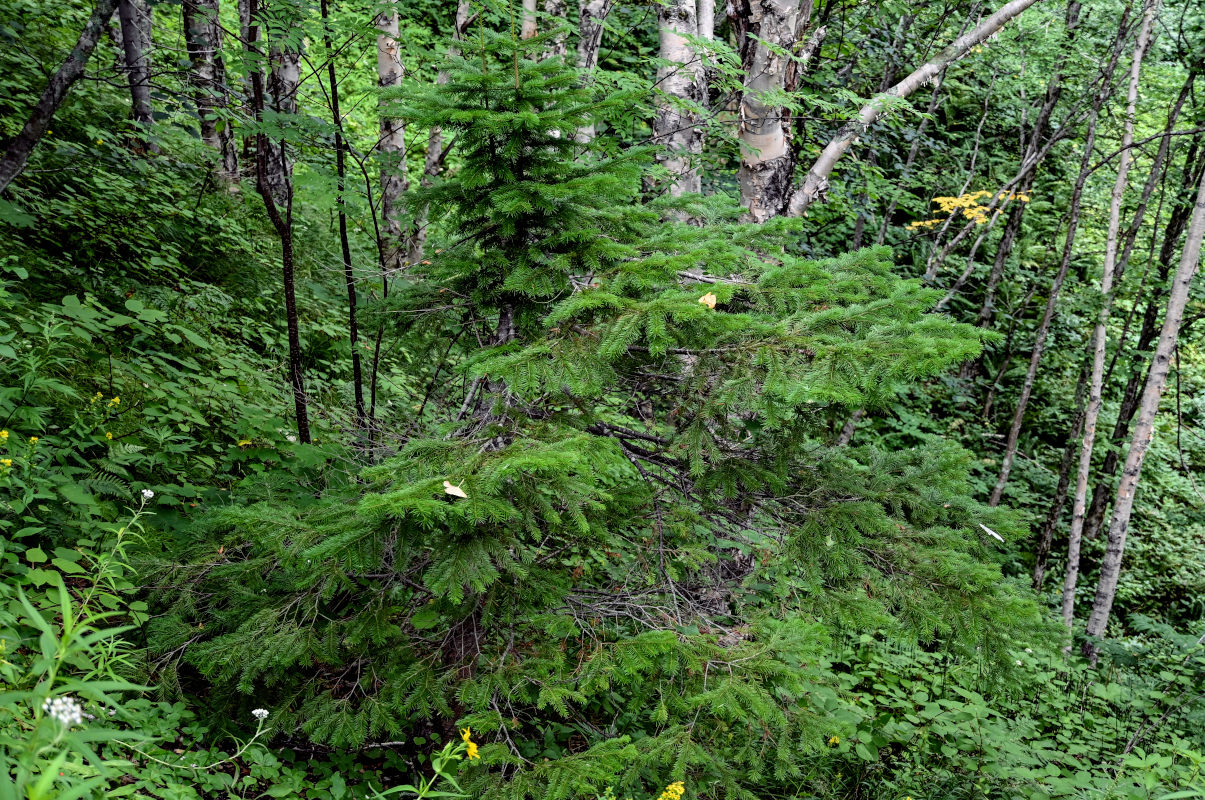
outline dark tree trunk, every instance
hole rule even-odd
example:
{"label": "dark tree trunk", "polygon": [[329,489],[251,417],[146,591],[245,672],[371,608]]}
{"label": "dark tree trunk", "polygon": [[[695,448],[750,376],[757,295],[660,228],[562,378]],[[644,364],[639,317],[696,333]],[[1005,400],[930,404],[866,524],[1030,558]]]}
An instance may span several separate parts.
{"label": "dark tree trunk", "polygon": [[[281,242],[282,262],[282,273],[288,341],[289,380],[293,393],[299,440],[304,443],[311,442],[300,345],[298,312],[296,303],[292,225],[292,189],[287,172],[272,162],[268,136],[261,130],[256,134],[255,157],[257,189],[263,200],[266,211]],[[253,105],[256,122],[262,123],[265,106],[264,76],[262,71],[252,70]],[[258,41],[257,1],[249,0],[250,30],[249,42]],[[285,197],[285,214],[281,214],[277,204],[274,189],[283,192]],[[283,160],[284,148],[283,143],[275,150]],[[279,181],[283,175],[284,185],[273,186],[273,180]]]}
{"label": "dark tree trunk", "polygon": [[10,141],[0,162],[0,192],[4,191],[24,168],[32,151],[45,133],[55,113],[72,85],[82,76],[88,60],[117,6],[117,0],[98,0],[97,6],[68,57],[49,82],[20,132]]}
{"label": "dark tree trunk", "polygon": [[1035,550],[1035,563],[1032,584],[1035,591],[1041,592],[1046,570],[1047,558],[1051,548],[1054,530],[1059,524],[1069,491],[1071,474],[1083,426],[1085,407],[1086,390],[1089,372],[1086,364],[1080,373],[1075,393],[1073,418],[1068,433],[1061,462],[1056,494],[1043,525]]}
{"label": "dark tree trunk", "polygon": [[363,429],[366,416],[363,392],[363,380],[357,318],[357,293],[350,249],[344,193],[346,188],[346,156],[340,107],[338,79],[333,55],[334,49],[330,34],[328,0],[320,0],[320,11],[324,24],[324,42],[327,53],[327,67],[333,124],[335,128],[335,148],[336,158],[338,223],[345,285],[348,301],[348,323],[352,365],[352,377],[354,401],[354,423],[358,431]]}

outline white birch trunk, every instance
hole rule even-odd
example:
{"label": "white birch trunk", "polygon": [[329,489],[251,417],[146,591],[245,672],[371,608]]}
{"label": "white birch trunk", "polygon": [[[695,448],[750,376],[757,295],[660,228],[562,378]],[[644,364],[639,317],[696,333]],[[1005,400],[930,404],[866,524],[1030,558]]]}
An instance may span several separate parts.
{"label": "white birch trunk", "polygon": [[1098,317],[1092,340],[1093,358],[1089,398],[1085,414],[1068,546],[1068,558],[1062,598],[1062,614],[1065,625],[1070,629],[1074,621],[1075,591],[1078,577],[1083,528],[1085,517],[1088,485],[1095,435],[1102,402],[1108,321],[1117,259],[1123,197],[1128,181],[1142,59],[1152,40],[1153,23],[1158,14],[1159,0],[1151,0],[1147,6],[1132,58],[1119,167],[1111,198],[1109,222],[1101,283],[1101,291],[1104,303]]}
{"label": "white birch trunk", "polygon": [[202,141],[220,154],[214,175],[223,183],[232,183],[238,180],[237,150],[235,146],[232,125],[221,117],[229,105],[230,98],[222,52],[222,31],[219,19],[219,0],[184,0],[182,9],[186,45],[192,66],[192,78],[196,91],[195,99]]}
{"label": "white birch trunk", "polygon": [[[566,17],[568,8],[566,0],[545,0],[543,6],[544,13],[550,18],[550,24],[555,27],[562,24]],[[544,55],[545,58],[565,58],[568,52],[566,36],[562,33],[555,36],[550,40]]]}
{"label": "white birch trunk", "polygon": [[763,99],[768,92],[781,92],[785,86],[787,69],[791,62],[781,51],[793,52],[800,27],[800,0],[751,0],[748,6],[751,16],[747,23],[747,33],[757,38],[752,43],[752,54],[746,67],[745,91],[741,100],[738,131],[741,159],[738,175],[742,203],[750,220],[761,223],[781,213],[789,196],[793,178],[794,160],[790,144],[790,119],[785,109],[764,103]]}
{"label": "white birch trunk", "polygon": [[[271,98],[271,107],[276,113],[291,115],[297,113],[297,95],[300,83],[301,62],[300,43],[289,41],[286,37],[283,42],[273,42],[269,49],[270,72],[267,83],[268,93]],[[266,138],[266,167],[265,182],[278,205],[288,207],[291,199],[293,159],[284,140],[276,141]]]}
{"label": "white birch trunk", "polygon": [[[391,268],[398,268],[406,258],[407,247],[404,226],[402,196],[408,188],[406,169],[405,127],[401,121],[386,115],[386,102],[381,100],[380,126],[378,148],[381,155],[381,212],[387,265]],[[395,6],[376,17],[375,24],[378,30],[377,43],[377,71],[379,89],[389,89],[399,87],[404,77],[404,69],[400,59],[398,16]]]}
{"label": "white birch trunk", "polygon": [[703,67],[701,59],[685,37],[698,35],[695,0],[669,0],[658,9],[659,56],[666,63],[658,70],[657,83],[659,91],[653,126],[653,140],[662,148],[656,159],[669,171],[669,193],[676,196],[700,191],[701,184],[697,161],[702,152],[703,138],[699,110],[702,106]]}
{"label": "white birch trunk", "polygon": [[[1144,459],[1152,438],[1154,421],[1166,383],[1191,284],[1199,263],[1202,241],[1205,236],[1205,174],[1203,172],[1180,261],[1170,293],[1165,317],[1135,421],[1131,442],[1118,488],[1108,532],[1107,545],[1093,607],[1087,626],[1088,637],[1097,637],[1104,634],[1116,593],[1127,531],[1132,511],[1134,498]],[[1091,656],[1094,652],[1089,640],[1085,648]]]}
{"label": "white birch trunk", "polygon": [[152,10],[146,0],[119,0],[118,15],[120,22],[124,55],[124,66],[132,99],[132,117],[135,122],[148,127],[153,121],[150,92],[150,55],[152,43]]}
{"label": "white birch trunk", "polygon": [[538,28],[536,14],[537,0],[522,0],[522,16],[520,37],[524,40],[532,38],[536,36],[538,32]]}

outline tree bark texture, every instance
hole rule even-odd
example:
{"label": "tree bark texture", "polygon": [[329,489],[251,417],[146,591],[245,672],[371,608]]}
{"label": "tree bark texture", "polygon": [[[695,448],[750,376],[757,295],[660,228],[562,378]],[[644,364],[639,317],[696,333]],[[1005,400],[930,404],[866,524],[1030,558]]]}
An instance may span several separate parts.
{"label": "tree bark texture", "polygon": [[522,15],[520,37],[524,40],[534,38],[538,32],[538,27],[536,14],[537,6],[537,0],[522,0]]}
{"label": "tree bark texture", "polygon": [[704,78],[702,60],[685,37],[698,35],[695,0],[670,0],[658,8],[659,56],[665,63],[658,71],[657,79],[658,93],[653,128],[653,140],[661,148],[656,160],[669,172],[669,193],[674,196],[701,191],[701,184],[698,160],[703,148],[703,135],[700,111],[704,103],[702,92]]}
{"label": "tree bark texture", "polygon": [[1062,600],[1063,623],[1070,629],[1074,621],[1074,606],[1089,478],[1097,424],[1103,401],[1103,380],[1107,340],[1107,326],[1112,298],[1114,274],[1117,260],[1123,197],[1128,181],[1142,60],[1152,40],[1153,24],[1159,8],[1159,0],[1148,0],[1141,27],[1132,56],[1119,166],[1112,193],[1101,282],[1102,305],[1092,336],[1092,369],[1088,403],[1086,408],[1068,544],[1068,557]]}
{"label": "tree bark texture", "polygon": [[[402,121],[388,115],[387,101],[382,99],[380,106],[380,126],[378,149],[381,156],[381,212],[388,268],[397,270],[407,259],[407,238],[405,234],[406,214],[402,198],[407,189],[405,127]],[[378,31],[377,42],[377,65],[378,85],[381,90],[397,89],[404,77],[404,69],[400,59],[398,17],[396,8],[392,7],[377,16],[375,23]]]}
{"label": "tree bark texture", "polygon": [[[552,26],[562,25],[567,15],[568,6],[566,0],[545,0],[543,6],[544,13],[550,20]],[[562,33],[552,37],[549,42],[544,55],[545,58],[565,58],[568,53],[567,37]]]}
{"label": "tree bark texture", "polygon": [[[1091,540],[1097,536],[1103,523],[1114,476],[1120,461],[1120,447],[1135,413],[1141,387],[1144,383],[1148,365],[1146,354],[1158,333],[1158,319],[1163,287],[1168,278],[1177,243],[1187,224],[1192,209],[1189,198],[1182,202],[1175,203],[1165,229],[1157,263],[1159,280],[1155,289],[1147,297],[1134,359],[1110,440],[1110,445],[1101,468],[1086,516],[1083,537]],[[1127,244],[1119,265],[1120,270],[1128,261],[1147,202],[1167,158],[1175,125],[1195,78],[1195,74],[1190,73],[1172,110],[1139,206],[1127,235]],[[1187,156],[1183,174],[1182,191],[1190,192],[1201,170],[1205,168],[1205,160],[1197,164],[1198,142],[1194,141]],[[1114,362],[1122,352],[1120,346],[1114,356]]]}
{"label": "tree bark texture", "polygon": [[132,119],[140,125],[149,126],[153,121],[150,90],[150,78],[152,35],[152,10],[147,0],[120,0],[118,10],[121,29],[124,60],[123,68],[126,74],[132,102]]}
{"label": "tree bark texture", "polygon": [[186,45],[192,67],[191,77],[195,90],[195,97],[202,141],[218,153],[215,175],[222,181],[228,183],[238,180],[238,155],[230,119],[224,115],[230,104],[230,96],[222,51],[222,31],[219,21],[219,0],[183,0],[183,22]]}
{"label": "tree bark texture", "polygon": [[794,52],[801,26],[808,22],[800,16],[800,0],[746,0],[738,4],[739,12],[745,15],[743,28],[752,38],[745,69],[744,93],[741,99],[738,133],[741,159],[738,174],[742,206],[746,208],[749,220],[760,223],[780,214],[789,198],[795,163],[790,143],[791,125],[790,115],[783,107],[765,104],[765,95],[770,92],[782,92],[785,87],[790,59],[782,53]]}
{"label": "tree bark texture", "polygon": [[1169,372],[1191,284],[1199,263],[1202,242],[1205,237],[1205,176],[1203,174],[1197,194],[1179,265],[1173,281],[1162,327],[1134,425],[1134,430],[1119,484],[1109,527],[1107,543],[1094,602],[1087,626],[1086,655],[1095,656],[1093,638],[1103,634],[1107,626],[1117,588],[1121,564],[1136,491],[1144,460],[1153,435],[1154,421]]}
{"label": "tree bark texture", "polygon": [[792,194],[786,213],[794,216],[801,216],[810,205],[823,197],[828,187],[828,180],[837,162],[857,138],[879,118],[886,101],[892,98],[907,98],[920,87],[937,78],[945,67],[964,56],[972,48],[999,30],[1009,21],[1039,1],[1037,0],[1012,0],[984,20],[971,31],[959,37],[936,56],[862,108],[855,118],[841,127],[809,170],[803,185]]}
{"label": "tree bark texture", "polygon": [[0,191],[4,191],[24,168],[31,153],[44,134],[71,86],[83,75],[87,62],[117,6],[117,0],[98,0],[93,12],[68,57],[50,80],[20,132],[12,139],[0,160]]}

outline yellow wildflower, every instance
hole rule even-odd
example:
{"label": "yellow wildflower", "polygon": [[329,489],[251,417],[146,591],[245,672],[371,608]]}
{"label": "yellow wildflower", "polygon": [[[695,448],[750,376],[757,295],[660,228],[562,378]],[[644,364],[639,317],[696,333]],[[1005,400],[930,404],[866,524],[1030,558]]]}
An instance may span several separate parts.
{"label": "yellow wildflower", "polygon": [[716,305],[717,299],[716,294],[709,292],[699,298],[698,301],[700,304],[704,305],[710,309],[714,309]]}
{"label": "yellow wildflower", "polygon": [[0,459],[0,465],[5,466],[3,467],[10,468],[12,465],[12,459],[4,458],[6,459]]}
{"label": "yellow wildflower", "polygon": [[9,437],[9,432],[6,430],[0,430],[0,441],[6,441]]}
{"label": "yellow wildflower", "polygon": [[113,438],[113,433],[111,432],[106,432],[104,437],[108,440],[112,440]]}
{"label": "yellow wildflower", "polygon": [[253,443],[253,440],[244,438],[237,441],[237,446],[242,447],[250,445]]}
{"label": "yellow wildflower", "polygon": [[108,406],[116,406],[120,405],[121,401],[120,396],[116,396],[109,400]]}
{"label": "yellow wildflower", "polygon": [[668,785],[657,800],[680,800],[684,793],[684,783],[681,781],[677,781]]}
{"label": "yellow wildflower", "polygon": [[833,735],[828,740],[829,746],[837,746],[840,742],[839,736]]}
{"label": "yellow wildflower", "polygon": [[29,439],[29,443],[31,444],[35,444],[39,441],[39,437],[35,436],[31,436]]}
{"label": "yellow wildflower", "polygon": [[480,757],[478,753],[478,745],[470,740],[471,728],[467,728],[461,731],[461,737],[467,747],[466,755],[469,760],[479,759]]}

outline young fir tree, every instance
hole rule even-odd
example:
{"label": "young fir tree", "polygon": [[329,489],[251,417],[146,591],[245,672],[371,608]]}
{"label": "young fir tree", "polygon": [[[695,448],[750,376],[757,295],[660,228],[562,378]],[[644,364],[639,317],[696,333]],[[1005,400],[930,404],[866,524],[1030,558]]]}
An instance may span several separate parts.
{"label": "young fir tree", "polygon": [[365,470],[355,489],[304,509],[265,504],[213,514],[197,534],[204,547],[171,572],[175,607],[156,626],[155,645],[198,670],[232,702],[273,707],[278,729],[341,747],[443,735],[469,725],[483,746],[461,783],[475,796],[567,798],[610,785],[630,789],[685,779],[688,795],[758,798],[788,783],[809,751],[849,729],[860,713],[831,687],[825,668],[826,639],[834,632],[880,631],[995,656],[1003,633],[1032,623],[1037,613],[1002,581],[981,525],[1009,531],[1008,519],[969,500],[963,454],[942,448],[891,453],[825,446],[835,411],[883,404],[900,388],[976,356],[980,331],[929,313],[935,294],[893,275],[889,251],[878,247],[819,262],[797,256],[798,221],[739,224],[739,209],[716,197],[641,202],[640,186],[651,155],[639,149],[612,156],[572,135],[607,110],[559,60],[532,59],[547,43],[483,33],[447,64],[447,84],[406,87],[396,114],[416,129],[439,126],[456,147],[445,181],[415,194],[411,207],[430,207],[434,234],[429,256],[376,313],[400,342],[442,340],[464,381],[444,385],[395,456]]}

